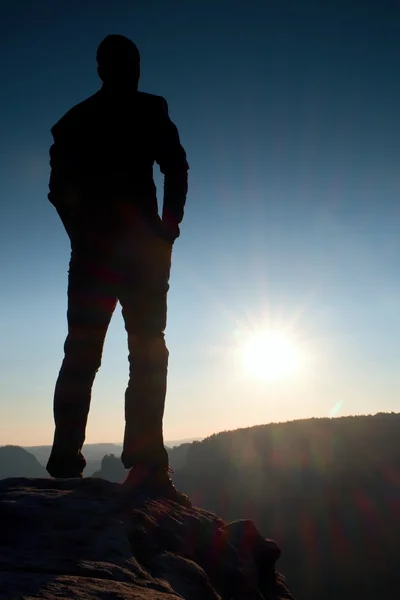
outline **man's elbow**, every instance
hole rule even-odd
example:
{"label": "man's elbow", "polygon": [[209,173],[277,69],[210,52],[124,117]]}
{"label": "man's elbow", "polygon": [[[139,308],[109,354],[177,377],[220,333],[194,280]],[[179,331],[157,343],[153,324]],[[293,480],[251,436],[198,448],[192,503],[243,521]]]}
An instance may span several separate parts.
{"label": "man's elbow", "polygon": [[179,168],[174,168],[168,169],[165,173],[164,180],[165,184],[165,189],[174,190],[174,192],[181,194],[186,194],[188,189],[188,168],[181,167]]}
{"label": "man's elbow", "polygon": [[175,151],[171,150],[167,155],[167,157],[160,166],[162,171],[165,176],[172,177],[179,177],[187,179],[188,175],[189,167],[187,160],[185,152],[182,147],[179,151]]}

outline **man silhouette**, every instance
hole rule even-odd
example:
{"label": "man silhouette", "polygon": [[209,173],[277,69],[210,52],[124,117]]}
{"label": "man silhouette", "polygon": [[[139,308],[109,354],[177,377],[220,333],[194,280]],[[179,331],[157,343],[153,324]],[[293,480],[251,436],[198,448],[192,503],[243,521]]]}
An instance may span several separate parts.
{"label": "man silhouette", "polygon": [[[140,55],[135,43],[122,35],[109,35],[101,43],[97,51],[98,74],[103,84],[99,91],[67,112],[52,129],[54,142],[50,149],[50,165],[49,200],[55,207],[71,240],[71,255],[68,283],[68,333],[64,347],[65,354],[55,388],[54,403],[55,435],[47,470],[51,476],[59,478],[81,477],[86,462],[82,452],[94,378],[100,366],[105,335],[116,304],[120,302],[128,338],[130,372],[125,397],[125,427],[122,462],[129,471],[126,483],[148,487],[158,494],[180,502],[187,502],[187,497],[173,487],[169,474],[168,456],[164,447],[162,426],[166,389],[168,354],[164,339],[172,248],[178,236],[186,199],[188,166],[177,129],[169,117],[165,98],[137,91],[140,74]],[[164,175],[164,193],[162,219],[159,215],[153,173],[155,161]]]}

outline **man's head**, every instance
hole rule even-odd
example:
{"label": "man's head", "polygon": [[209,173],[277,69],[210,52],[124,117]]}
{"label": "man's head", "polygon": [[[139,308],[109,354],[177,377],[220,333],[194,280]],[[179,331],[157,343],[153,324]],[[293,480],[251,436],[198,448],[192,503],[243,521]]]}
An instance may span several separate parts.
{"label": "man's head", "polygon": [[140,74],[140,54],[136,45],[129,39],[121,35],[113,34],[107,36],[100,44],[97,50],[97,70],[100,78],[105,84],[117,87],[138,86]]}

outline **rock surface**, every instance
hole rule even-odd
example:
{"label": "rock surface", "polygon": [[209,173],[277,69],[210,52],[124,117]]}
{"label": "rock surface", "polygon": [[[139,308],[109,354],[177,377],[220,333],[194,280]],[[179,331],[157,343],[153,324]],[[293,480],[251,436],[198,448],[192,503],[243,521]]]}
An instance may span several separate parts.
{"label": "rock surface", "polygon": [[275,563],[281,553],[273,541],[263,539],[251,521],[242,521],[226,524],[214,514],[198,508],[187,509],[167,501],[145,499],[139,492],[104,480],[87,478],[80,480],[26,479],[7,479],[0,481],[0,600],[52,600],[63,598],[79,600],[174,600],[280,600],[293,598],[286,587],[283,577],[275,572]]}

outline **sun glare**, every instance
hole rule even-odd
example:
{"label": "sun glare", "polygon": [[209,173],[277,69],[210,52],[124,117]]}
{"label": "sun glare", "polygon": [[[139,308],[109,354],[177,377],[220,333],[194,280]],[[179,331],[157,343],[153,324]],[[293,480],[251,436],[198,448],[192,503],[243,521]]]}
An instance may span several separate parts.
{"label": "sun glare", "polygon": [[240,360],[246,372],[258,379],[267,380],[274,380],[292,375],[299,369],[301,361],[301,352],[294,341],[288,336],[283,333],[271,331],[263,331],[255,333],[249,334],[246,340],[243,341],[240,350]]}

